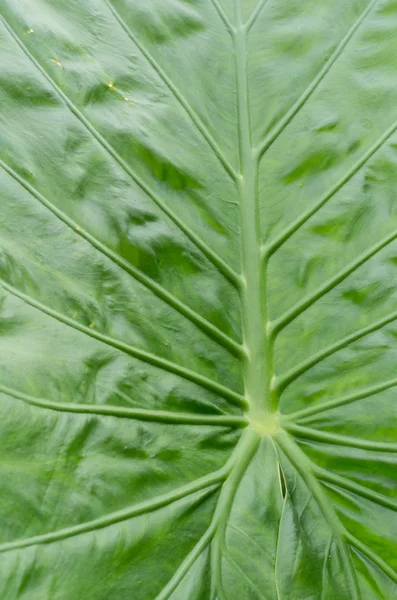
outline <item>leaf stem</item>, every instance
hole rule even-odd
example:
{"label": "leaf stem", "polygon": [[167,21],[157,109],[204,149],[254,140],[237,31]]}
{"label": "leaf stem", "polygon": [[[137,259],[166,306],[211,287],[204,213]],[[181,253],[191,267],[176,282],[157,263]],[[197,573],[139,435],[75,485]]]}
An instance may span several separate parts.
{"label": "leaf stem", "polygon": [[252,146],[250,108],[246,58],[247,50],[247,32],[243,22],[240,0],[235,0],[236,31],[234,37],[234,49],[237,89],[239,175],[238,185],[240,198],[241,220],[242,268],[244,284],[241,291],[243,322],[243,339],[247,354],[244,364],[244,379],[246,396],[250,406],[250,417],[257,419],[273,411],[275,407],[269,393],[272,368],[272,355],[266,331],[267,312],[266,299],[266,281],[265,272],[267,263],[262,260],[260,222],[257,182],[258,170],[258,156]]}

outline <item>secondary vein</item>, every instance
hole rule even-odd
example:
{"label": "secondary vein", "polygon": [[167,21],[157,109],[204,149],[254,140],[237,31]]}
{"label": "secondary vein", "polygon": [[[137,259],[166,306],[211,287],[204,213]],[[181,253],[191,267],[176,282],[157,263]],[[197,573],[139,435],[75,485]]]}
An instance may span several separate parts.
{"label": "secondary vein", "polygon": [[220,395],[241,407],[245,407],[246,403],[245,399],[237,393],[214,381],[197,373],[158,356],[132,346],[119,340],[98,332],[49,307],[18,290],[3,280],[0,280],[0,285],[11,294],[40,311],[68,326],[110,346],[126,354],[160,369],[172,373]]}
{"label": "secondary vein", "polygon": [[348,264],[338,273],[322,284],[319,288],[295,305],[288,311],[278,319],[272,322],[271,327],[273,335],[276,336],[288,325],[330,291],[356,271],[357,269],[379,253],[384,248],[397,239],[397,230],[395,230],[357,257]]}
{"label": "secondary vein", "polygon": [[366,327],[359,330],[326,347],[293,368],[283,376],[278,377],[275,386],[279,393],[285,390],[287,386],[301,376],[306,372],[329,357],[358,340],[379,330],[397,319],[397,311],[396,311]]}
{"label": "secondary vein", "polygon": [[111,144],[106,140],[58,85],[47,71],[39,62],[28,49],[14,30],[6,20],[0,13],[0,20],[15,41],[27,57],[32,63],[47,80],[72,113],[84,126],[103,148],[115,161],[122,169],[140,188],[160,209],[208,259],[219,271],[228,280],[238,289],[240,285],[240,278],[238,274],[186,224],[182,221],[172,209],[167,206],[133,170],[129,165],[117,152]]}
{"label": "secondary vein", "polygon": [[390,138],[397,130],[397,121],[395,121],[361,157],[322,198],[322,199],[312,206],[288,226],[273,240],[263,247],[263,252],[269,257],[279,248],[295,233],[331,199],[364,167],[375,154]]}
{"label": "secondary vein", "polygon": [[233,168],[228,161],[222,152],[219,146],[198,115],[169,77],[164,70],[133,32],[121,15],[116,9],[110,0],[103,0],[119,24],[159,76],[185,111],[190,118],[192,122],[211,148],[225,170],[233,180],[237,180],[237,175]]}
{"label": "secondary vein", "polygon": [[258,150],[260,158],[267,151],[278,137],[284,130],[294,117],[317,88],[341,54],[357,30],[372,10],[379,0],[372,0],[358,17],[328,60],[320,71],[303,93],[296,102],[264,140]]}
{"label": "secondary vein", "polygon": [[367,499],[379,505],[397,512],[397,501],[384,495],[374,491],[326,469],[313,465],[313,472],[316,473],[317,479],[333,489],[337,487]]}
{"label": "secondary vein", "polygon": [[232,34],[235,30],[233,26],[222,7],[222,6],[219,1],[220,0],[209,0],[210,2],[214,7],[218,15],[229,33]]}
{"label": "secondary vein", "polygon": [[225,470],[222,469],[213,474],[205,476],[174,491],[145,502],[140,503],[130,508],[124,509],[85,523],[40,535],[5,543],[0,545],[0,553],[7,552],[36,545],[47,544],[55,542],[108,527],[138,516],[160,509],[172,503],[198,492],[205,490],[205,495],[212,493],[218,488],[220,483],[226,476]]}
{"label": "secondary vein", "polygon": [[333,532],[335,541],[339,547],[340,552],[343,559],[347,577],[350,583],[351,600],[362,600],[361,594],[358,583],[351,556],[347,545],[344,533],[344,529],[315,476],[313,475],[311,467],[311,462],[297,445],[286,432],[280,432],[274,440],[302,478],[317,504],[325,520]]}
{"label": "secondary vein", "polygon": [[299,438],[316,441],[331,444],[378,452],[388,452],[397,453],[397,443],[378,442],[345,436],[329,432],[319,431],[308,427],[296,425],[287,421],[284,425],[285,430]]}
{"label": "secondary vein", "polygon": [[214,526],[212,523],[191,551],[182,562],[170,580],[160,593],[156,596],[155,600],[168,600],[193,565],[210,543],[214,533]]}
{"label": "secondary vein", "polygon": [[158,422],[168,424],[183,424],[220,426],[242,428],[248,425],[248,421],[243,417],[228,415],[206,415],[158,410],[150,410],[146,409],[125,407],[114,405],[100,405],[78,404],[58,402],[52,402],[41,398],[37,398],[6,386],[0,384],[0,393],[7,395],[33,406],[47,410],[75,414],[105,416],[152,422]]}
{"label": "secondary vein", "polygon": [[364,388],[359,391],[340,398],[319,403],[305,409],[300,410],[293,413],[286,414],[281,417],[283,421],[293,420],[295,421],[308,418],[317,414],[320,414],[326,411],[358,401],[375,395],[383,391],[397,386],[397,378],[394,378],[383,383],[376,385]]}
{"label": "secondary vein", "polygon": [[242,346],[174,296],[163,287],[147,276],[105,245],[95,237],[74,221],[65,213],[46,198],[10,167],[0,159],[0,166],[46,208],[50,211],[61,221],[107,258],[148,289],[166,304],[178,312],[202,331],[208,336],[222,345],[235,356],[240,357],[244,354]]}
{"label": "secondary vein", "polygon": [[247,34],[248,34],[252,27],[254,25],[258,18],[262,10],[266,4],[267,4],[268,0],[260,0],[255,8],[252,13],[245,25],[245,27]]}
{"label": "secondary vein", "polygon": [[212,593],[216,598],[216,594],[220,592],[222,586],[221,559],[228,520],[230,515],[235,497],[242,479],[251,460],[258,449],[261,439],[257,432],[251,429],[246,429],[240,439],[239,443],[232,456],[233,467],[223,485],[214,515],[214,522],[216,525],[216,530],[212,541],[211,554]]}
{"label": "secondary vein", "polygon": [[368,558],[384,572],[393,582],[397,583],[397,572],[384,561],[379,555],[374,552],[365,544],[359,540],[353,535],[349,532],[345,530],[345,536],[350,545],[360,552],[362,554]]}

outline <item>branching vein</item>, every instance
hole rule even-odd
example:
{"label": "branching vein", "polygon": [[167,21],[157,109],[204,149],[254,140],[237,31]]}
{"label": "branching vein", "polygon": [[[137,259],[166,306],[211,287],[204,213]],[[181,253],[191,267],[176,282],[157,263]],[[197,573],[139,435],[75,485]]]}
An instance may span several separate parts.
{"label": "branching vein", "polygon": [[235,30],[234,26],[232,24],[226,14],[219,0],[209,0],[210,2],[214,7],[218,15],[224,24],[229,33],[233,34]]}
{"label": "branching vein", "polygon": [[277,436],[275,440],[277,444],[304,481],[333,533],[335,541],[339,548],[343,560],[346,573],[349,581],[350,587],[351,600],[361,600],[361,593],[358,584],[356,575],[349,550],[345,540],[344,530],[333,508],[330,504],[321,486],[312,472],[312,464],[298,446],[287,433],[283,432]]}
{"label": "branching vein", "polygon": [[260,0],[245,25],[246,32],[248,33],[257,20],[262,10],[266,4],[267,4],[268,0]]}
{"label": "branching vein", "polygon": [[396,571],[389,566],[379,555],[374,552],[365,544],[359,540],[353,535],[350,532],[346,531],[345,536],[350,545],[372,561],[376,565],[393,581],[397,584],[397,575]]}

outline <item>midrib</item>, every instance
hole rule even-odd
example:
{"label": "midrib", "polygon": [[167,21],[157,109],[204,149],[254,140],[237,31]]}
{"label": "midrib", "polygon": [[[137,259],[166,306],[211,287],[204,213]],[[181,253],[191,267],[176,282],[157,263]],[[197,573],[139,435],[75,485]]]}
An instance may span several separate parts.
{"label": "midrib", "polygon": [[264,417],[271,412],[268,393],[271,374],[269,360],[270,356],[266,333],[266,289],[265,275],[261,257],[260,219],[257,192],[258,156],[252,145],[246,58],[246,46],[247,36],[241,13],[241,0],[235,0],[236,29],[233,36],[235,56],[237,93],[239,178],[238,179],[241,213],[241,245],[243,281],[241,299],[242,303],[243,339],[247,356],[244,362],[244,376],[245,394],[250,405],[249,416],[250,420],[262,422]]}

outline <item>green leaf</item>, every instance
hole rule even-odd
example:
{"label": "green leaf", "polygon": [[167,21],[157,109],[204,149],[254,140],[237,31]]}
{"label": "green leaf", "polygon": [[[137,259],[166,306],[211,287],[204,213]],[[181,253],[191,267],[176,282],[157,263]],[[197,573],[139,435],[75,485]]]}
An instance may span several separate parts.
{"label": "green leaf", "polygon": [[0,3],[0,175],[1,197],[0,258],[0,515],[0,597],[9,600],[390,600],[397,598],[397,307],[396,303],[397,227],[397,2],[391,0],[161,0],[5,0]]}

